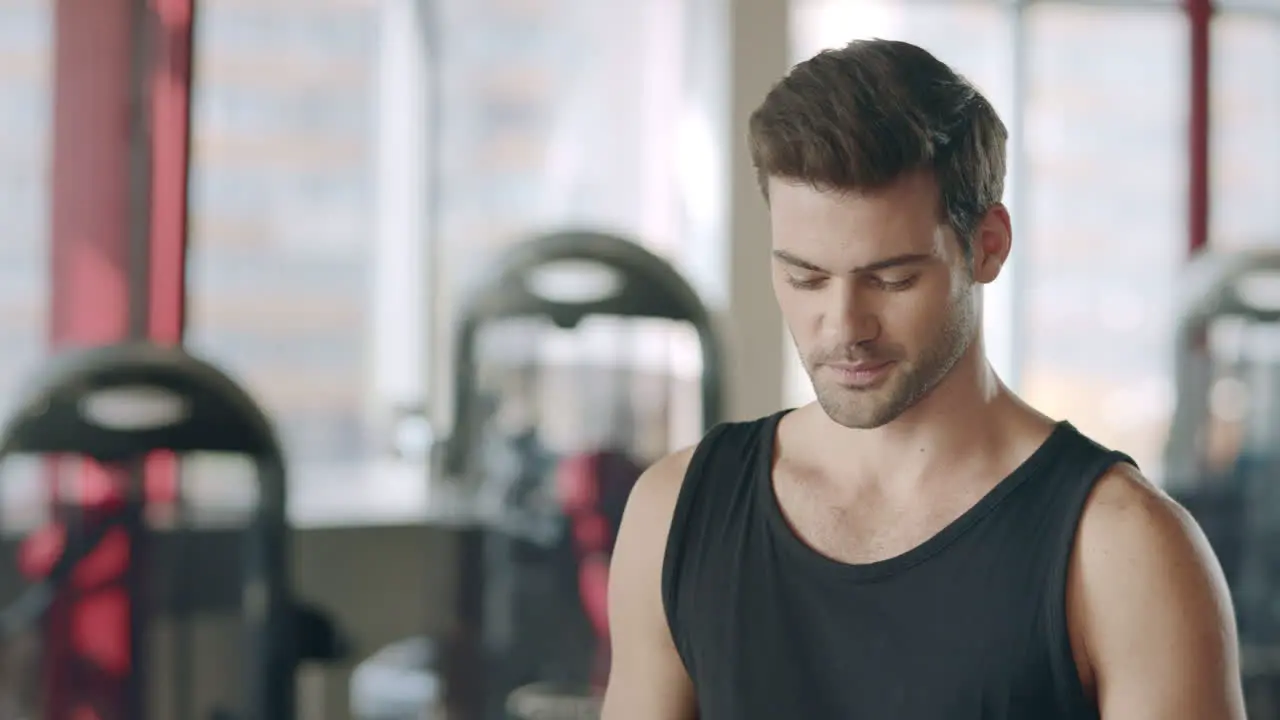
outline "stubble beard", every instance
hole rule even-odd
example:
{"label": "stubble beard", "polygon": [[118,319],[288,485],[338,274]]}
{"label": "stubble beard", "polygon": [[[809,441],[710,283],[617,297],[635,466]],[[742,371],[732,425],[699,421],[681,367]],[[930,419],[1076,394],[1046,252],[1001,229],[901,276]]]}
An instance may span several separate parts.
{"label": "stubble beard", "polygon": [[[867,389],[850,388],[819,374],[820,365],[842,355],[840,351],[818,351],[805,358],[804,364],[813,386],[818,404],[834,422],[852,429],[874,429],[892,422],[930,393],[951,371],[968,350],[973,340],[976,318],[968,302],[961,300],[954,304],[935,341],[916,358],[885,358],[874,349],[862,352],[859,356],[881,359],[896,359],[887,376],[878,386]],[[842,353],[847,357],[854,353]]]}

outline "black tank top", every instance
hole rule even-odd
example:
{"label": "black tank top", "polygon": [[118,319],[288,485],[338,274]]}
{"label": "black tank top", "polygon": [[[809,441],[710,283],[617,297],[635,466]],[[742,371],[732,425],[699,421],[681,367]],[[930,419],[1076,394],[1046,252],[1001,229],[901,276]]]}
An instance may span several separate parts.
{"label": "black tank top", "polygon": [[708,433],[693,455],[677,504],[665,554],[662,582],[663,601],[672,637],[695,686],[701,720],[1096,720],[1098,714],[1081,687],[1068,636],[1065,608],[1067,568],[1078,519],[1094,481],[1116,462],[1133,462],[1127,457],[1099,446],[1064,421],[1026,462],[953,523],[915,549],[881,562],[847,565],[818,554],[795,535],[779,510],[770,478],[775,430],[784,412],[752,422],[720,425]]}

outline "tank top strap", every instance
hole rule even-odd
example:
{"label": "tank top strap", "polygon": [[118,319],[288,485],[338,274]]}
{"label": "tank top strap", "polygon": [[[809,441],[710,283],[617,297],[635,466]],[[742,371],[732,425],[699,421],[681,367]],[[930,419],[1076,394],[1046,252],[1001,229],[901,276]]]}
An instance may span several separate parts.
{"label": "tank top strap", "polygon": [[726,423],[715,426],[703,438],[693,453],[679,493],[666,543],[662,572],[662,599],[669,630],[686,664],[691,662],[681,622],[683,605],[682,579],[697,576],[701,559],[699,552],[708,546],[702,539],[714,531],[714,525],[742,519],[732,517],[735,511],[747,511],[752,503],[736,501],[752,491],[751,481],[760,461],[762,437],[772,438],[772,429],[785,411],[750,421]]}
{"label": "tank top strap", "polygon": [[1048,529],[1050,538],[1044,616],[1049,625],[1047,629],[1059,700],[1065,708],[1070,708],[1071,717],[1096,717],[1096,709],[1082,693],[1073,651],[1071,645],[1066,603],[1069,571],[1080,521],[1087,501],[1098,481],[1115,465],[1125,463],[1137,466],[1136,462],[1128,455],[1105,447],[1070,426],[1071,435],[1053,471],[1053,481],[1040,485],[1056,495],[1052,503],[1059,511],[1044,516],[1058,525]]}

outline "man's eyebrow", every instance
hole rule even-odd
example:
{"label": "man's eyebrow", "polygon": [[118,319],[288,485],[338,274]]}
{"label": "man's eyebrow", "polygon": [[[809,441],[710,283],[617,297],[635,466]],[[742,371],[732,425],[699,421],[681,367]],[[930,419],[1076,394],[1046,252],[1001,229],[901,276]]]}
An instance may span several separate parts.
{"label": "man's eyebrow", "polygon": [[814,272],[827,273],[828,271],[817,265],[796,256],[784,250],[773,250],[773,256],[777,259],[789,265]]}
{"label": "man's eyebrow", "polygon": [[905,265],[916,264],[926,262],[932,259],[931,255],[920,253],[907,253],[880,260],[858,268],[855,268],[854,272],[871,272]]}
{"label": "man's eyebrow", "polygon": [[[920,253],[908,253],[882,259],[854,269],[853,273],[866,272],[872,272],[899,266],[924,262],[931,259],[931,255]],[[829,271],[815,264],[796,256],[786,250],[773,250],[773,257],[789,265],[814,272],[828,273]]]}

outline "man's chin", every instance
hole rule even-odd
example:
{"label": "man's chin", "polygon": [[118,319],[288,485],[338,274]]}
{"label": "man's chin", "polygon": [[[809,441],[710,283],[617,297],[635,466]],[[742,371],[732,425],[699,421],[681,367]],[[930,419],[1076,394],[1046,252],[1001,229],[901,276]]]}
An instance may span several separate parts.
{"label": "man's chin", "polygon": [[817,395],[818,403],[828,417],[838,424],[851,429],[873,429],[884,426],[900,415],[901,411],[894,408],[883,388],[871,390],[856,390],[838,386],[819,389]]}
{"label": "man's chin", "polygon": [[827,411],[826,413],[831,420],[842,427],[855,430],[873,430],[885,426],[897,416],[881,416],[858,413],[846,413]]}

